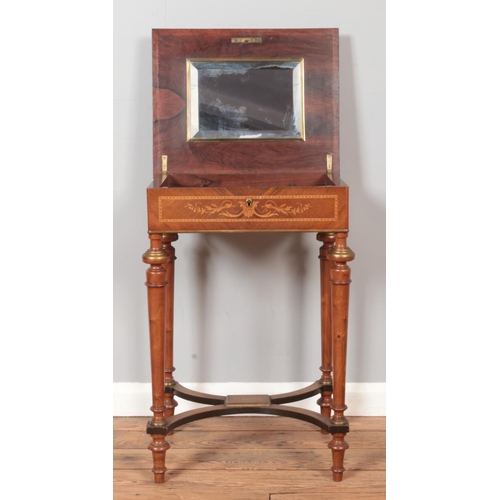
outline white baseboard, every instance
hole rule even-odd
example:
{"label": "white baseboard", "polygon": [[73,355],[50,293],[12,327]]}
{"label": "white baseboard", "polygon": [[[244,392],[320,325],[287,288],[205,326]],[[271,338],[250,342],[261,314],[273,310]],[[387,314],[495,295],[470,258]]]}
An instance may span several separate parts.
{"label": "white baseboard", "polygon": [[[348,407],[345,416],[385,416],[386,412],[385,405],[385,383],[346,383],[346,403]],[[114,416],[150,416],[151,396],[151,383],[114,383],[113,391],[114,395]],[[277,394],[297,390],[306,386],[310,383],[293,382],[295,383],[188,383],[182,384],[190,389],[206,393],[223,395],[232,394]],[[318,396],[311,398],[290,405],[317,411],[319,407],[316,403]],[[176,413],[204,406],[177,398],[178,405]]]}

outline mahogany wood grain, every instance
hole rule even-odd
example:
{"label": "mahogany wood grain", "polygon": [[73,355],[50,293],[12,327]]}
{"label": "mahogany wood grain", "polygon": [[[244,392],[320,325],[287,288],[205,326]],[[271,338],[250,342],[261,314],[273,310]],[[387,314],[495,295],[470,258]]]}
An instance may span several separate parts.
{"label": "mahogany wood grain", "polygon": [[317,381],[312,384],[308,386],[298,390],[286,393],[271,395],[271,402],[275,404],[284,404],[303,400],[313,396],[321,392],[325,387],[322,381]]}
{"label": "mahogany wood grain", "polygon": [[[154,173],[161,174],[161,156],[168,155],[168,172],[177,173],[189,172],[206,173],[235,173],[243,171],[250,171],[256,174],[275,173],[290,173],[292,164],[294,171],[323,173],[325,169],[325,154],[331,152],[333,172],[339,174],[339,139],[338,28],[322,29],[211,29],[201,30],[177,29],[153,29],[153,117],[154,149],[153,153]],[[261,59],[304,58],[304,88],[306,140],[276,140],[255,142],[250,140],[205,142],[187,142],[187,103],[186,60],[190,58],[217,59]],[[231,43],[231,37],[262,37],[262,43]]]}
{"label": "mahogany wood grain", "polygon": [[285,174],[281,173],[267,173],[264,175],[257,175],[250,172],[244,172],[236,174],[203,174],[196,173],[168,174],[159,187],[237,187],[242,188],[251,187],[255,188],[272,187],[318,186],[332,186],[336,184],[332,180],[326,173],[310,173],[310,172],[299,174],[292,171]]}
{"label": "mahogany wood grain", "polygon": [[[345,434],[348,430],[348,425],[338,422],[336,422],[329,418],[307,409],[277,404],[272,404],[257,406],[249,406],[244,404],[226,405],[218,405],[190,410],[166,419],[166,426],[160,429],[153,428],[148,424],[147,432],[151,434],[162,431],[165,434],[172,431],[178,427],[197,420],[226,415],[251,414],[276,415],[299,419],[313,424],[330,433],[341,432]],[[235,397],[245,398],[245,395]]]}
{"label": "mahogany wood grain", "polygon": [[166,387],[165,390],[168,391],[172,391],[176,395],[181,398],[189,401],[202,404],[215,405],[224,404],[225,400],[225,396],[214,395],[212,394],[207,394],[192,390],[185,387],[177,382],[173,387]]}

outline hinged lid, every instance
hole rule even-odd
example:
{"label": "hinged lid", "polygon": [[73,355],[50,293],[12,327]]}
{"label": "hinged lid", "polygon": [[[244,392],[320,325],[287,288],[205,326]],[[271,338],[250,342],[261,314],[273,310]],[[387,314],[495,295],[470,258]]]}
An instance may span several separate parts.
{"label": "hinged lid", "polygon": [[325,156],[327,160],[327,170],[339,175],[339,147],[338,29],[230,29],[200,30],[154,29],[153,37],[154,175],[166,174],[168,156],[168,174],[212,174],[283,175],[287,173],[301,174],[325,173]]}

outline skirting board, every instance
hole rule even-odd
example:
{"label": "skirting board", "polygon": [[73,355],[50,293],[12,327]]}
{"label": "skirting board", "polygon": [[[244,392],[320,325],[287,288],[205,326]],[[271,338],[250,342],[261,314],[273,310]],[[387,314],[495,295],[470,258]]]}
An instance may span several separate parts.
{"label": "skirting board", "polygon": [[[386,416],[385,401],[385,383],[346,383],[346,403],[349,409],[344,413],[348,416]],[[114,416],[150,416],[151,396],[151,383],[113,383],[113,394]],[[293,391],[306,387],[309,383],[294,382],[296,383],[182,383],[190,389],[211,394],[225,395],[232,394],[275,394]],[[316,403],[318,396],[289,405],[318,411],[319,407]],[[178,405],[176,413],[204,406],[177,398]]]}

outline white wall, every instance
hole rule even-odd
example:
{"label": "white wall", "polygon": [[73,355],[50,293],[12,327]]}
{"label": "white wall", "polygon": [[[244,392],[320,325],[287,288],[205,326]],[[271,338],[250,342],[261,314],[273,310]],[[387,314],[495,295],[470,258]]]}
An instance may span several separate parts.
{"label": "white wall", "polygon": [[[348,382],[385,382],[385,2],[381,0],[231,1],[116,0],[114,8],[114,113],[114,179],[114,277],[115,337],[114,382],[148,382],[150,377],[145,275],[146,266],[140,256],[148,248],[145,189],[152,177],[151,28],[293,28],[338,27],[340,31],[340,88],[341,176],[350,186],[350,246],[356,253],[352,274],[348,366]],[[267,234],[181,235],[177,242],[175,324],[175,375],[182,382],[279,382],[310,381],[318,378],[320,361],[319,245],[313,233],[301,234]]]}

